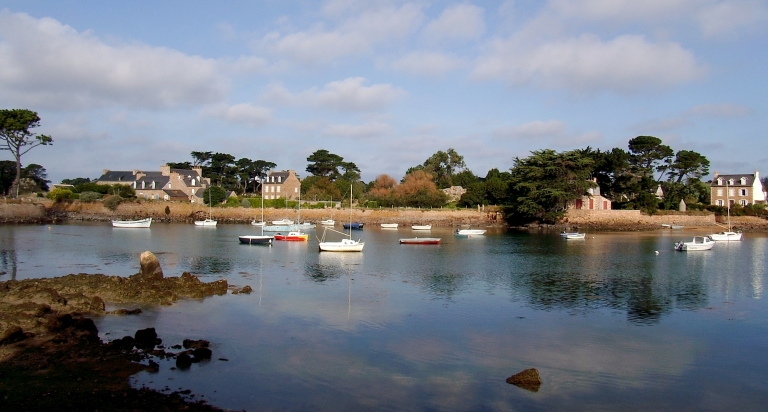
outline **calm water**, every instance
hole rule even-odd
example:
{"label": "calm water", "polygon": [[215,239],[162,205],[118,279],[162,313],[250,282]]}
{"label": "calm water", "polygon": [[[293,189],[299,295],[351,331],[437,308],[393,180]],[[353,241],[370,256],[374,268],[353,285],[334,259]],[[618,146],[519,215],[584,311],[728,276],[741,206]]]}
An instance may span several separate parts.
{"label": "calm water", "polygon": [[[764,296],[768,242],[764,235],[747,236],[742,243],[718,244],[711,252],[673,252],[674,241],[691,238],[692,233],[590,234],[585,241],[565,241],[555,234],[493,233],[478,238],[457,238],[447,229],[433,229],[429,235],[444,238],[440,246],[398,245],[398,238],[416,236],[410,229],[386,230],[375,228],[353,233],[367,242],[361,254],[318,254],[314,235],[308,243],[279,242],[271,247],[239,245],[237,235],[256,233],[250,225],[222,225],[214,229],[175,224],[153,224],[152,229],[114,229],[102,224],[0,227],[0,280],[58,276],[69,273],[101,273],[125,276],[138,272],[138,254],[147,249],[158,255],[167,277],[189,271],[208,281],[223,278],[233,285],[250,285],[255,293],[181,302],[171,307],[147,308],[141,316],[96,319],[102,337],[107,340],[131,334],[138,328],[154,327],[169,346],[186,338],[211,340],[214,359],[184,371],[171,369],[172,363],[162,362],[159,374],[137,374],[134,383],[162,390],[190,389],[218,407],[250,410],[390,410],[394,411],[667,410],[765,410],[768,400],[768,305]],[[530,392],[505,383],[507,377],[528,367],[538,368],[544,382],[538,392]]]}

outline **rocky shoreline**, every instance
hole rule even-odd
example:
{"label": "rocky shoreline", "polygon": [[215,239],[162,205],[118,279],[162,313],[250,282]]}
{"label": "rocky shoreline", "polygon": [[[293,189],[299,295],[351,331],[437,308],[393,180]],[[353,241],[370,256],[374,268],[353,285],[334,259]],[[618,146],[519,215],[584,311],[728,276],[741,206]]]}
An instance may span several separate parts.
{"label": "rocky shoreline", "polygon": [[[97,274],[78,274],[49,279],[12,280],[0,283],[0,410],[117,410],[121,411],[170,410],[219,411],[187,390],[161,393],[144,388],[131,388],[128,378],[141,370],[156,371],[160,365],[154,359],[174,358],[177,368],[187,368],[194,362],[212,361],[212,354],[205,340],[186,339],[182,342],[164,343],[153,328],[138,330],[134,335],[102,342],[91,316],[123,316],[141,314],[141,309],[130,309],[130,305],[169,305],[181,299],[198,298],[235,293],[249,293],[250,287],[231,288],[224,279],[205,284],[189,272],[177,277],[164,277],[156,257],[150,251],[141,255],[141,272],[127,278]],[[109,312],[105,311],[106,303],[125,307]]]}

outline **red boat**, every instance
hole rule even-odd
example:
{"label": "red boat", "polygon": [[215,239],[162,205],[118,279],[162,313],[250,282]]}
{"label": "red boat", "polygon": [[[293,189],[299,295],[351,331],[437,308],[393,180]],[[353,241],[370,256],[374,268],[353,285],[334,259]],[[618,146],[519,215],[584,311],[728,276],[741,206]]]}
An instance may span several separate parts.
{"label": "red boat", "polygon": [[278,241],[308,241],[308,234],[300,232],[290,232],[286,235],[284,235],[279,233],[274,236],[274,239]]}
{"label": "red boat", "polygon": [[418,237],[414,238],[404,238],[399,240],[400,245],[401,244],[438,244],[441,242],[441,238],[421,238]]}

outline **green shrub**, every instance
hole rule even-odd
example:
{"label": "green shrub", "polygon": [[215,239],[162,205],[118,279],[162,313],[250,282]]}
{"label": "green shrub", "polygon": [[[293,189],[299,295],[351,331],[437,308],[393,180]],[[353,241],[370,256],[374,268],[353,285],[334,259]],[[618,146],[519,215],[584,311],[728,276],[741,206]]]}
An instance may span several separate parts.
{"label": "green shrub", "polygon": [[251,207],[251,203],[249,199],[245,198],[241,201],[241,206],[244,208],[249,208]]}
{"label": "green shrub", "polygon": [[95,192],[83,192],[79,194],[79,198],[81,202],[89,203],[92,202],[102,199],[103,195],[101,193]]}
{"label": "green shrub", "polygon": [[104,197],[103,203],[106,208],[112,211],[115,211],[119,205],[123,200],[121,196],[117,195],[110,195],[105,198]]}
{"label": "green shrub", "polygon": [[48,198],[57,202],[63,202],[64,200],[68,200],[72,198],[73,192],[67,189],[57,188],[50,191],[47,196]]}

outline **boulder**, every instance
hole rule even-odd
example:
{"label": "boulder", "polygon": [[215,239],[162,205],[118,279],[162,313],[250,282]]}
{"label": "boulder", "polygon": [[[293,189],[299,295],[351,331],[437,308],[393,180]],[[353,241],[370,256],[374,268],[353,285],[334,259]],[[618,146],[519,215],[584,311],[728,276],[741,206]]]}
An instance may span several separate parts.
{"label": "boulder", "polygon": [[178,354],[176,358],[176,366],[181,369],[186,369],[190,367],[192,363],[192,358],[185,352],[181,352],[183,353]]}
{"label": "boulder", "polygon": [[134,339],[136,348],[146,350],[150,350],[162,342],[157,336],[156,332],[154,328],[145,328],[147,329],[137,330],[134,337]]}
{"label": "boulder", "polygon": [[533,392],[537,392],[541,385],[541,379],[538,370],[534,368],[530,368],[522,371],[518,373],[507,378],[506,381],[508,383]]}
{"label": "boulder", "polygon": [[140,256],[140,274],[142,278],[147,279],[163,279],[163,272],[160,266],[160,264],[157,258],[153,253],[149,251],[144,251]]}
{"label": "boulder", "polygon": [[206,348],[209,346],[209,341],[205,340],[198,340],[184,339],[183,342],[183,347],[187,349],[191,349]]}

